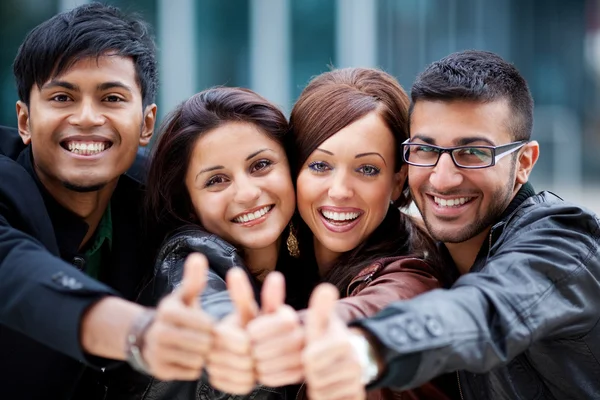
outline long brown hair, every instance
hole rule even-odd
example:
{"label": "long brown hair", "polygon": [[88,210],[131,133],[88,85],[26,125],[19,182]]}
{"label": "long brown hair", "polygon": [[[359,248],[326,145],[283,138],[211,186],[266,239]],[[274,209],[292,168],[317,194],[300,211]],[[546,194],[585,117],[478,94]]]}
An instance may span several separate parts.
{"label": "long brown hair", "polygon": [[183,225],[194,224],[201,228],[199,220],[196,216],[185,183],[185,178],[194,146],[197,140],[206,133],[228,122],[250,122],[270,138],[281,144],[288,154],[289,127],[286,118],[278,108],[262,97],[249,89],[222,87],[216,87],[200,92],[181,103],[166,117],[160,128],[159,138],[154,147],[147,182],[147,192],[145,205],[147,232],[154,251],[169,233]]}
{"label": "long brown hair", "polygon": [[[378,113],[394,136],[396,147],[394,171],[398,172],[404,164],[400,144],[409,137],[408,128],[409,98],[395,78],[381,70],[370,68],[347,68],[326,72],[314,78],[303,91],[293,108],[290,119],[290,127],[294,144],[292,170],[296,180],[300,170],[312,152],[326,140],[347,126],[372,112]],[[423,258],[436,254],[435,245],[428,235],[412,222],[412,220],[398,209],[409,206],[412,201],[406,181],[401,196],[390,206],[384,220],[367,239],[354,249],[341,255],[323,279],[336,285],[343,296],[352,279],[367,265],[383,257],[400,256],[411,256]],[[301,221],[297,221],[299,238],[302,254],[314,256],[313,237],[307,225]]]}

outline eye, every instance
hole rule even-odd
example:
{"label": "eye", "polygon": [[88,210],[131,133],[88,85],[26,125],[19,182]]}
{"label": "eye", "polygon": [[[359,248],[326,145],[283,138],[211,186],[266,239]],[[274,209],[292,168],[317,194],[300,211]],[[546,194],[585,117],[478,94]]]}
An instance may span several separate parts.
{"label": "eye", "polygon": [[49,100],[53,101],[60,102],[66,102],[71,100],[68,95],[63,94],[59,94],[54,96]]}
{"label": "eye", "polygon": [[227,182],[227,178],[225,176],[221,175],[217,175],[208,179],[206,183],[205,182],[205,187],[210,187],[215,185],[222,184]]}
{"label": "eye", "polygon": [[105,97],[104,101],[113,103],[118,102],[123,102],[124,100],[123,98],[115,95],[110,95]]}
{"label": "eye", "polygon": [[430,146],[425,145],[421,145],[419,146],[414,146],[414,151],[416,152],[427,153],[434,152],[438,152],[438,149],[435,148]]}
{"label": "eye", "polygon": [[364,165],[359,168],[358,171],[366,176],[375,176],[379,174],[380,173],[380,169],[372,165]]}
{"label": "eye", "polygon": [[311,162],[308,166],[308,168],[317,173],[323,173],[331,169],[329,165],[327,163],[320,161],[314,161],[316,162]]}
{"label": "eye", "polygon": [[252,164],[250,171],[251,173],[255,172],[259,172],[264,170],[273,165],[272,161],[268,159],[261,159]]}

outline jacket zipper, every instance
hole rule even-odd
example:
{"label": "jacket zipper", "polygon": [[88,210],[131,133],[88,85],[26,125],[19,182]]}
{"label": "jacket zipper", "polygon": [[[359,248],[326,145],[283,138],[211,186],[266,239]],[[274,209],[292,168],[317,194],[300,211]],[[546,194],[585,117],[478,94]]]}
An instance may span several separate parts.
{"label": "jacket zipper", "polygon": [[456,371],[457,377],[458,387],[461,400],[464,400],[463,394],[461,386],[459,373],[460,372]]}

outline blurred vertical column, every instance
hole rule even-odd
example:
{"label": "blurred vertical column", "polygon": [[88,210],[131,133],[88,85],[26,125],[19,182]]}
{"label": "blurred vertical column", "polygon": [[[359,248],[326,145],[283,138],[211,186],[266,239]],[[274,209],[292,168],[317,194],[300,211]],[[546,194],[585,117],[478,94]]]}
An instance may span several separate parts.
{"label": "blurred vertical column", "polygon": [[157,0],[157,26],[159,54],[160,80],[160,102],[159,113],[162,117],[182,101],[197,92],[196,72],[197,52],[196,39],[197,33],[195,15],[195,0]]}
{"label": "blurred vertical column", "polygon": [[59,0],[58,3],[58,11],[61,12],[69,10],[84,4],[86,4],[90,2],[89,0]]}
{"label": "blurred vertical column", "polygon": [[336,25],[336,54],[335,67],[341,68],[346,67],[374,67],[378,65],[377,56],[377,6],[378,2],[371,0],[337,0]]}
{"label": "blurred vertical column", "polygon": [[250,5],[250,88],[266,98],[283,109],[286,113],[290,111],[291,94],[290,49],[291,45],[290,36],[290,25],[289,0],[251,0]]}

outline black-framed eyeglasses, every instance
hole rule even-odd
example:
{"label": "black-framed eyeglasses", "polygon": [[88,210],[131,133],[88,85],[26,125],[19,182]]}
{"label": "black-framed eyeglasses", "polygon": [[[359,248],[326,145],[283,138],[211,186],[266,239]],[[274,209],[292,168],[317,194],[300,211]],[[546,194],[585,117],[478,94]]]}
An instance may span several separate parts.
{"label": "black-framed eyeglasses", "polygon": [[455,165],[460,168],[474,169],[485,168],[493,166],[502,158],[516,151],[525,145],[528,141],[524,140],[510,143],[498,146],[478,145],[472,146],[473,145],[450,147],[443,147],[422,143],[410,143],[410,138],[402,143],[403,159],[408,164],[421,167],[435,167],[443,153],[449,153]]}

